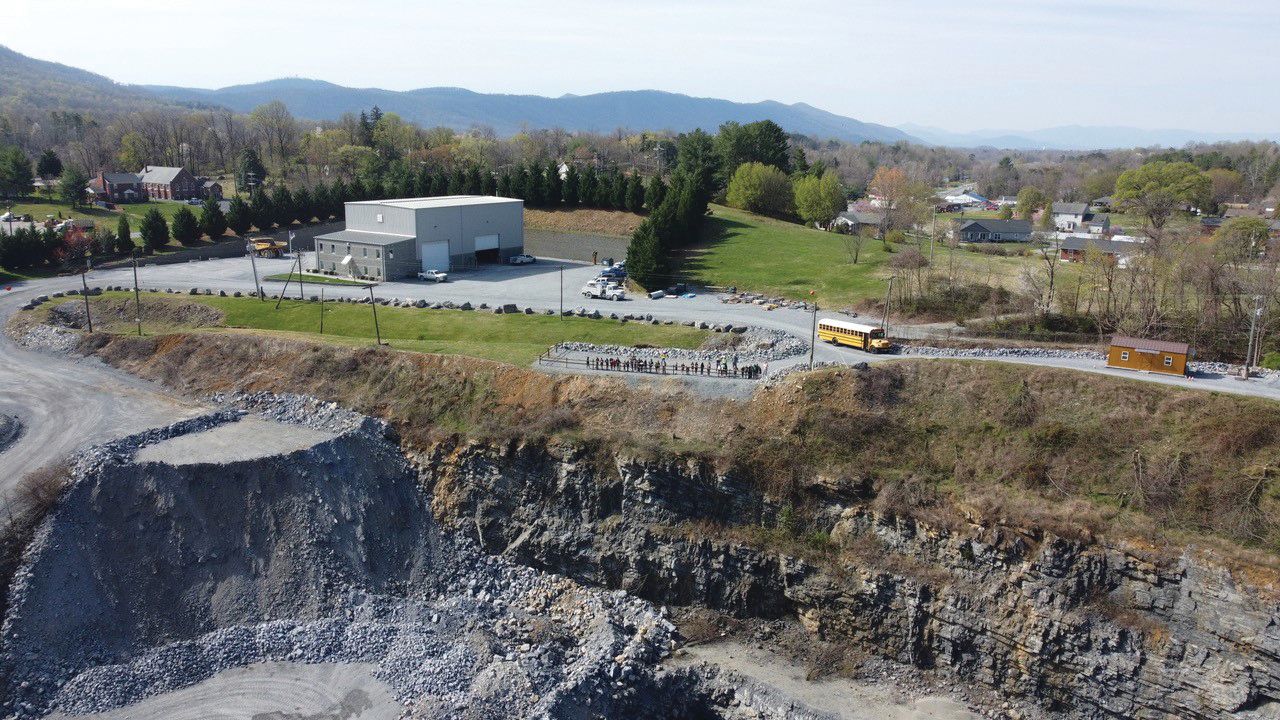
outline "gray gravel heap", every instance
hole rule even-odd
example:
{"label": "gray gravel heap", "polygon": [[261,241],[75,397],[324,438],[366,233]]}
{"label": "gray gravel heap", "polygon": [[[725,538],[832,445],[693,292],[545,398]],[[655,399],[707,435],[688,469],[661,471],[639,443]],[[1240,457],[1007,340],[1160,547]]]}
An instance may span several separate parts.
{"label": "gray gravel heap", "polygon": [[[201,681],[222,670],[263,660],[373,663],[413,717],[549,718],[584,715],[587,710],[611,717],[640,717],[659,659],[671,648],[674,628],[653,606],[620,592],[599,591],[483,553],[471,539],[444,532],[436,525],[415,473],[387,436],[385,425],[312,398],[252,394],[216,396],[234,407],[90,449],[73,465],[73,483],[30,545],[14,581],[11,606],[0,631],[0,715],[27,720],[54,711],[97,713]],[[222,464],[133,464],[138,447],[233,421],[247,413],[344,432],[334,439],[285,456]]]}
{"label": "gray gravel heap", "polygon": [[603,345],[581,342],[564,342],[555,346],[554,351],[579,353],[624,358],[659,359],[666,357],[669,362],[708,362],[714,364],[720,361],[730,362],[736,354],[740,363],[765,362],[773,361],[807,352],[808,344],[803,340],[783,331],[754,327],[749,327],[738,333],[730,333],[737,345],[720,349],[644,348],[614,345]]}
{"label": "gray gravel heap", "polygon": [[807,311],[811,309],[811,305],[806,301],[793,300],[777,296],[767,296],[760,293],[746,292],[725,293],[719,296],[722,303],[731,304],[775,305],[779,307],[798,309]]}

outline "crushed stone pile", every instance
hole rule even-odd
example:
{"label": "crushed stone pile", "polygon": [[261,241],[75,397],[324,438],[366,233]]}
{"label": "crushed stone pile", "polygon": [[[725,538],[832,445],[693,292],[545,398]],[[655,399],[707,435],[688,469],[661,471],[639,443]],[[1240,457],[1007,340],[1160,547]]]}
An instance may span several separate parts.
{"label": "crushed stone pile", "polygon": [[[72,463],[72,483],[26,550],[0,631],[0,718],[29,720],[57,712],[73,715],[106,712],[207,680],[222,671],[259,662],[372,664],[374,677],[393,689],[403,718],[709,717],[797,718],[793,705],[718,673],[661,665],[679,639],[665,612],[622,591],[599,590],[486,553],[469,538],[440,529],[429,510],[429,499],[386,424],[310,397],[238,393],[213,396],[224,409],[90,449]],[[305,425],[337,435],[307,449],[253,460],[175,464],[137,460],[139,448],[238,421],[247,416]]]}

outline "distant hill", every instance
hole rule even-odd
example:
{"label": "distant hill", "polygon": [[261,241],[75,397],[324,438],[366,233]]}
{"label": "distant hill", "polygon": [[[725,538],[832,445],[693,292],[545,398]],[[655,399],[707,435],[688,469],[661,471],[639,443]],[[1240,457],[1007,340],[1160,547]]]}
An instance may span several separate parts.
{"label": "distant hill", "polygon": [[295,116],[330,121],[345,112],[359,112],[375,105],[424,126],[442,125],[460,129],[486,124],[501,134],[512,134],[526,127],[608,132],[618,128],[688,131],[698,127],[711,131],[726,121],[748,122],[772,119],[789,132],[856,142],[875,140],[890,142],[914,139],[901,130],[844,117],[801,103],[789,105],[772,101],[743,103],[650,90],[612,92],[551,98],[532,95],[483,94],[459,88],[440,87],[403,91],[345,87],[318,80],[283,79],[211,90],[158,86],[141,86],[147,91],[173,102],[215,104],[246,112],[258,105],[277,99],[285,103]]}
{"label": "distant hill", "polygon": [[991,147],[1009,149],[1098,150],[1156,146],[1181,147],[1189,143],[1280,139],[1280,133],[1215,133],[1178,129],[1149,129],[1121,126],[1087,126],[1073,125],[1035,130],[983,130],[967,133],[958,133],[921,125],[903,124],[901,129],[929,143],[954,147]]}
{"label": "distant hill", "polygon": [[168,101],[139,88],[119,84],[101,75],[65,65],[31,58],[0,45],[0,106],[21,110],[67,110],[102,113],[136,110],[141,107],[170,105]]}

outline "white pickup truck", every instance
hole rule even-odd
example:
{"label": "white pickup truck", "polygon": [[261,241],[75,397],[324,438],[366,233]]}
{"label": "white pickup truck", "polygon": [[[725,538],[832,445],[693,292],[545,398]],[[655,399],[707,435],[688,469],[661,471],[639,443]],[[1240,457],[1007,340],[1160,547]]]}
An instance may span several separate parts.
{"label": "white pickup truck", "polygon": [[429,270],[420,272],[417,275],[418,279],[433,281],[439,283],[446,282],[448,278],[447,273],[433,269]]}
{"label": "white pickup truck", "polygon": [[626,294],[625,288],[616,282],[611,282],[597,279],[589,282],[582,287],[581,294],[585,297],[603,299],[615,301],[625,300]]}

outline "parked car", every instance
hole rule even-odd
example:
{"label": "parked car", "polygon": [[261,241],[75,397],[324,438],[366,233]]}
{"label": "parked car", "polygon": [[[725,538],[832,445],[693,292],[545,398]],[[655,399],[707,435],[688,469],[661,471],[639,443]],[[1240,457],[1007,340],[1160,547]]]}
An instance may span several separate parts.
{"label": "parked car", "polygon": [[534,256],[526,254],[518,254],[508,258],[508,263],[512,265],[519,265],[535,263],[536,259]]}
{"label": "parked car", "polygon": [[601,271],[598,277],[607,278],[613,280],[622,280],[627,278],[626,269],[615,266],[611,266]]}
{"label": "parked car", "polygon": [[17,217],[11,212],[6,212],[0,216],[0,222],[16,221]]}
{"label": "parked car", "polygon": [[195,206],[199,206],[203,204],[201,200],[194,198],[190,198],[185,201],[185,204]]}
{"label": "parked car", "polygon": [[434,269],[433,269],[417,273],[417,277],[422,280],[429,280],[439,283],[446,282],[448,277],[447,273]]}
{"label": "parked car", "polygon": [[625,289],[620,284],[606,280],[598,279],[589,282],[583,286],[581,292],[584,297],[603,299],[614,301],[618,301],[625,300]]}

